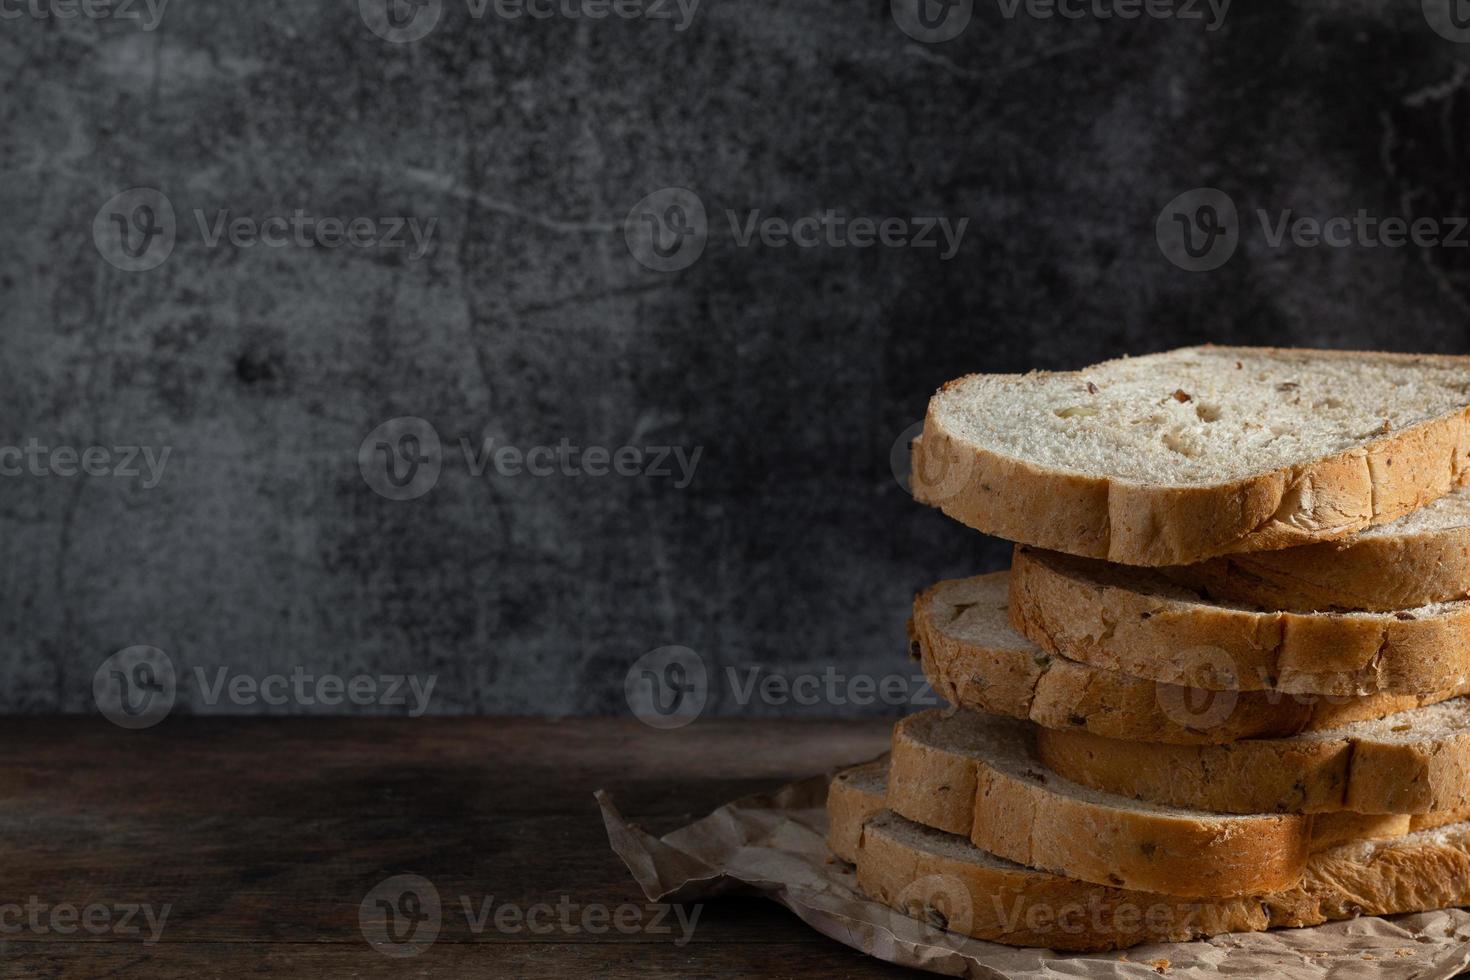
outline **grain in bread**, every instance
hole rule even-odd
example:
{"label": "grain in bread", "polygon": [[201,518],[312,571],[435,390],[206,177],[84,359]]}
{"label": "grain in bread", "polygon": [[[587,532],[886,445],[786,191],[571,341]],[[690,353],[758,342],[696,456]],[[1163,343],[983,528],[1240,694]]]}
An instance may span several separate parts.
{"label": "grain in bread", "polygon": [[[838,772],[830,783],[826,805],[828,820],[828,846],[834,855],[849,863],[855,862],[863,826],[873,815],[886,808],[889,759],[885,757]],[[1314,852],[1355,840],[1388,838],[1470,820],[1470,806],[1458,809],[1418,814],[1367,814],[1344,811],[1315,814],[1312,820],[1310,850]]]}
{"label": "grain in bread", "polygon": [[1140,678],[1112,669],[1084,664],[1043,650],[1013,629],[1008,616],[1009,573],[998,573],[940,582],[916,596],[909,625],[910,648],[937,694],[956,706],[1027,719],[1049,728],[1079,730],[1114,739],[1192,744],[1217,744],[1250,737],[1283,736],[1377,718],[1470,693],[1470,684],[1425,695],[1326,696],[1276,691],[1212,692]]}
{"label": "grain in bread", "polygon": [[1075,782],[1133,798],[1230,813],[1352,811],[1371,814],[1415,814],[1470,806],[1470,699],[1460,698],[1375,720],[1284,738],[1250,739],[1220,745],[1188,746],[1110,740],[1079,731],[1037,730],[1037,753],[1047,767]]}
{"label": "grain in bread", "polygon": [[906,818],[952,833],[966,833],[975,845],[1011,861],[1098,884],[1193,897],[1217,897],[1281,890],[1297,883],[1310,846],[1310,817],[1291,814],[1222,815],[1132,800],[1075,783],[1048,771],[1034,751],[1032,727],[1016,720],[972,712],[926,711],[903,720],[894,728],[887,798],[888,807]]}
{"label": "grain in bread", "polygon": [[850,863],[855,861],[862,827],[869,817],[885,807],[888,760],[886,756],[838,772],[829,785],[826,805],[828,817],[828,846],[832,853]]}
{"label": "grain in bread", "polygon": [[1183,941],[1226,933],[1312,925],[1364,915],[1390,915],[1470,904],[1470,824],[1461,823],[1387,840],[1352,842],[1312,854],[1299,885],[1276,893],[1227,899],[1194,900],[1095,885],[1020,866],[979,849],[964,838],[908,821],[888,810],[872,815],[862,833],[856,863],[858,886],[870,897],[932,925],[976,938],[1019,946],[1047,947],[1061,951],[1105,951],[1147,942]]}
{"label": "grain in bread", "polygon": [[922,437],[914,442],[913,486],[916,498],[981,531],[1034,546],[1135,565],[1184,565],[1227,553],[1275,549],[1337,539],[1412,512],[1466,481],[1470,454],[1470,358],[1380,353],[1219,347],[1198,347],[1105,362],[1074,372],[1035,372],[1023,375],[971,375],[946,384],[931,398]]}
{"label": "grain in bread", "polygon": [[1447,495],[1391,523],[1370,528],[1341,541],[1221,557],[1193,565],[1164,567],[1161,571],[1170,578],[1213,599],[1289,611],[1392,611],[1470,598],[1470,487],[1460,486]]}
{"label": "grain in bread", "polygon": [[1470,680],[1470,600],[1386,613],[1291,613],[1211,601],[1152,570],[1128,568],[1096,560],[1017,547],[1011,571],[1010,614],[1014,627],[1045,650],[1090,664],[1161,681],[1215,690],[1279,690],[1335,695],[1359,695],[1377,693],[1423,694],[1462,687]]}

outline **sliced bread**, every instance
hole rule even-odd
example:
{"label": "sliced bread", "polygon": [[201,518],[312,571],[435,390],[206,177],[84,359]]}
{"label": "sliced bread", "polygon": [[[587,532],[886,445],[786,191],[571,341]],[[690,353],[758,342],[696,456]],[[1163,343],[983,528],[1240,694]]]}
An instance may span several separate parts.
{"label": "sliced bread", "polygon": [[838,772],[829,785],[826,805],[828,817],[828,848],[838,857],[850,863],[855,861],[863,824],[875,813],[885,807],[888,760],[886,755],[878,759]]}
{"label": "sliced bread", "polygon": [[1194,565],[1168,567],[1162,570],[1173,580],[1201,591],[1215,599],[1291,611],[1336,610],[1392,611],[1470,598],[1470,487],[1465,486],[1392,523],[1373,527],[1341,541],[1280,550],[1227,556]]}
{"label": "sliced bread", "polygon": [[1470,358],[1359,352],[1217,347],[1197,347],[1098,364],[1078,371],[968,376],[945,384],[930,400],[923,435],[914,445],[913,485],[916,498],[983,532],[1045,548],[1135,565],[1181,565],[1228,553],[1288,547],[1339,538],[1416,510],[1470,478]]}
{"label": "sliced bread", "polygon": [[1331,697],[1275,691],[1213,692],[1140,678],[1111,669],[1084,664],[1045,651],[1016,632],[1008,618],[1009,573],[1002,572],[938,583],[916,596],[909,626],[910,648],[937,694],[956,706],[1027,719],[1049,728],[1081,730],[1107,738],[1187,744],[1222,743],[1255,736],[1282,736],[1376,718],[1469,693],[1470,685],[1426,695],[1377,694],[1359,697]]}
{"label": "sliced bread", "polygon": [[1214,690],[1277,690],[1334,695],[1383,693],[1422,694],[1463,687],[1470,679],[1470,600],[1425,606],[1391,613],[1348,612],[1292,613],[1211,601],[1150,569],[1132,569],[1096,560],[1017,547],[1011,572],[1010,615],[1017,629],[1044,649],[1076,660],[1156,680]]}
{"label": "sliced bread", "polygon": [[[1191,900],[1097,885],[1022,866],[975,847],[966,837],[936,830],[884,810],[872,817],[862,831],[855,861],[858,887],[871,898],[940,929],[994,942],[1067,951],[1098,951],[1128,947],[1143,942],[1182,941],[1220,933],[1261,931],[1273,924],[1268,908],[1255,896],[1208,900]],[[1305,918],[1311,905],[1303,902],[1294,914]]]}
{"label": "sliced bread", "polygon": [[1218,897],[1281,890],[1297,883],[1310,848],[1310,817],[1292,814],[1222,815],[1138,801],[1086,787],[1048,772],[1035,752],[1032,727],[1016,720],[972,712],[927,711],[904,719],[894,728],[887,799],[888,807],[908,819],[952,833],[965,833],[978,847],[1017,863],[1098,884],[1191,897]]}
{"label": "sliced bread", "polygon": [[1062,951],[1105,951],[1147,942],[1175,942],[1233,932],[1316,925],[1331,920],[1422,911],[1470,904],[1470,824],[1459,823],[1390,840],[1348,843],[1312,855],[1299,885],[1273,894],[1213,900],[1191,900],[1095,885],[1017,865],[977,848],[966,839],[909,821],[888,810],[869,818],[856,853],[858,887],[875,900],[942,929],[985,940],[1020,946],[1046,947]]}
{"label": "sliced bread", "polygon": [[1244,740],[1223,745],[1187,746],[1113,740],[1078,731],[1037,730],[1037,753],[1045,765],[1062,776],[1094,788],[1154,802],[1232,813],[1353,811],[1370,814],[1407,814],[1449,810],[1470,805],[1470,699],[1460,698],[1384,718],[1286,738]]}
{"label": "sliced bread", "polygon": [[[849,863],[855,863],[863,826],[873,815],[886,808],[886,801],[889,760],[886,756],[837,773],[829,786],[826,808],[828,817],[828,845],[833,854]],[[1457,809],[1419,814],[1367,814],[1342,811],[1316,814],[1312,821],[1310,849],[1313,853],[1351,841],[1389,838],[1470,820],[1470,806]]]}

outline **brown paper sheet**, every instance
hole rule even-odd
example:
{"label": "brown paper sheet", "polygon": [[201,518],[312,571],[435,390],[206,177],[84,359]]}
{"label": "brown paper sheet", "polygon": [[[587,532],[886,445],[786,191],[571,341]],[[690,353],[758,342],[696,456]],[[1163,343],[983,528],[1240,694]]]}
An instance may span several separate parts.
{"label": "brown paper sheet", "polygon": [[853,870],[827,852],[825,801],[829,777],[818,776],[727,804],[704,818],[657,839],[625,821],[605,792],[597,795],[611,844],[651,901],[694,902],[726,894],[760,894],[782,904],[821,933],[882,960],[949,976],[1017,980],[1054,980],[1058,977],[1203,980],[1224,974],[1243,978],[1293,980],[1449,980],[1470,968],[1470,911],[1450,910],[1382,918],[1366,917],[1309,928],[1226,935],[1188,943],[1143,945],[1107,954],[1065,954],[1004,946],[942,931],[871,901],[857,891]]}

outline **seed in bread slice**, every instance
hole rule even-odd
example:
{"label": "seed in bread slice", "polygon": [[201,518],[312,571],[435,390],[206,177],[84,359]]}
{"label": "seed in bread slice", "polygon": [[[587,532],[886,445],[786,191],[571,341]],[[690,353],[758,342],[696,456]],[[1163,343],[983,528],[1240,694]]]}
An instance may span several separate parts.
{"label": "seed in bread slice", "polygon": [[1470,806],[1470,699],[1461,698],[1372,721],[1285,738],[1244,740],[1223,745],[1186,746],[1112,740],[1077,731],[1038,730],[1037,753],[1049,768],[1076,782],[1129,797],[1231,813],[1352,811],[1374,814],[1413,814]]}
{"label": "seed in bread slice", "polygon": [[826,806],[828,815],[828,848],[838,857],[850,863],[855,862],[863,824],[875,813],[885,807],[888,760],[886,755],[870,762],[837,772],[829,786]]}
{"label": "seed in bread slice", "polygon": [[1013,626],[1044,649],[1076,660],[1156,680],[1214,690],[1277,690],[1334,695],[1358,695],[1382,692],[1415,694],[1462,688],[1470,679],[1470,600],[1426,606],[1392,613],[1290,613],[1211,601],[1149,569],[1132,569],[1096,560],[1017,547],[1011,571],[1010,612]]}
{"label": "seed in bread slice", "polygon": [[1298,887],[1257,897],[1193,900],[1095,885],[1020,866],[979,849],[964,838],[920,825],[889,811],[879,811],[863,827],[856,862],[858,887],[871,898],[939,928],[988,941],[1077,952],[1118,949],[1144,942],[1176,942],[1233,932],[1316,925],[1330,920],[1431,910],[1470,904],[1470,824],[1460,823],[1395,839],[1349,843],[1313,854]]}
{"label": "seed in bread slice", "polygon": [[909,628],[911,654],[920,660],[927,679],[939,695],[956,706],[1027,719],[1049,728],[1081,730],[1107,738],[1187,744],[1225,743],[1248,737],[1283,736],[1377,718],[1470,693],[1470,685],[1426,695],[1377,694],[1358,697],[1330,697],[1274,691],[1214,692],[1144,679],[1106,668],[1088,665],[1046,652],[1015,631],[1008,618],[1009,573],[1002,572],[938,583],[916,596]]}
{"label": "seed in bread slice", "polygon": [[1099,884],[1192,897],[1220,897],[1280,890],[1297,883],[1309,851],[1311,818],[1293,814],[1222,815],[1137,801],[1084,786],[1048,772],[1034,750],[1032,727],[1016,720],[970,712],[927,711],[904,719],[894,728],[887,799],[888,807],[906,818],[952,833],[965,833],[976,846],[1018,863]]}
{"label": "seed in bread slice", "polygon": [[1074,372],[968,376],[945,384],[930,400],[923,435],[914,445],[913,485],[916,498],[981,531],[1030,545],[1135,565],[1183,565],[1227,553],[1281,548],[1336,539],[1416,510],[1470,478],[1470,358],[1267,348],[1198,347],[1105,362]]}
{"label": "seed in bread slice", "polygon": [[1209,595],[1213,599],[1291,611],[1339,610],[1392,611],[1470,598],[1470,487],[1461,486],[1447,495],[1391,523],[1374,527],[1340,541],[1279,550],[1227,556],[1192,565],[1167,567],[1161,570],[1171,579]]}

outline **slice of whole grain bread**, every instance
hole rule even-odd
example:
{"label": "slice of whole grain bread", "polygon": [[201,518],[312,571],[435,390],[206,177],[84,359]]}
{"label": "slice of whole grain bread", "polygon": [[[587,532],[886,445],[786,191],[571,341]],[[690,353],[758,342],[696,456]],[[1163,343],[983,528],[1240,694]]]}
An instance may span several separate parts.
{"label": "slice of whole grain bread", "polygon": [[1282,548],[1341,538],[1417,510],[1470,478],[1470,357],[1206,346],[1109,361],[1076,371],[967,376],[946,384],[931,398],[922,437],[913,444],[913,485],[916,498],[979,530],[1025,544],[1135,565],[1185,565],[1224,554]]}

